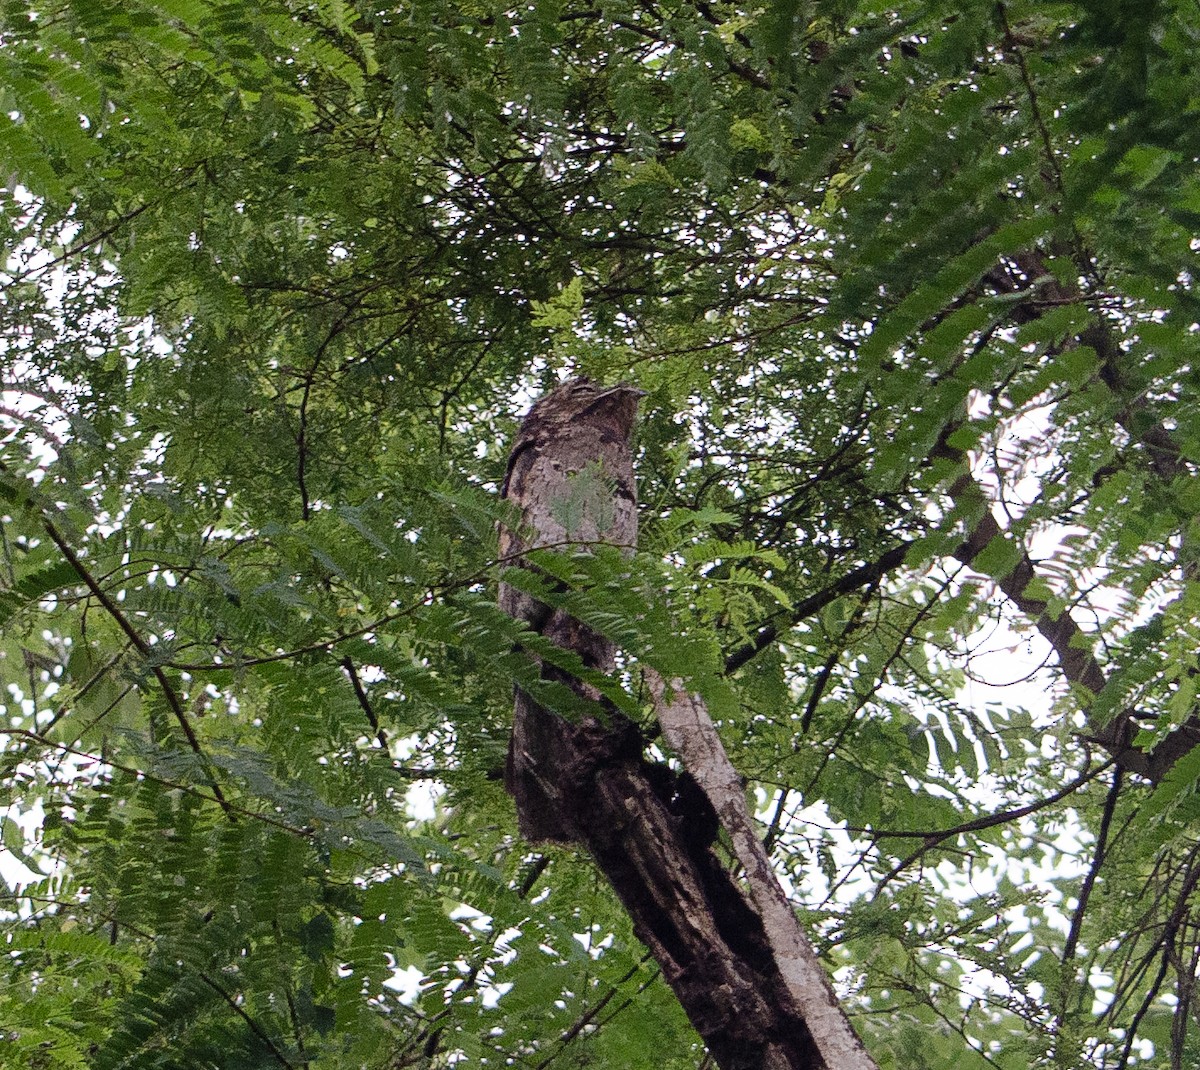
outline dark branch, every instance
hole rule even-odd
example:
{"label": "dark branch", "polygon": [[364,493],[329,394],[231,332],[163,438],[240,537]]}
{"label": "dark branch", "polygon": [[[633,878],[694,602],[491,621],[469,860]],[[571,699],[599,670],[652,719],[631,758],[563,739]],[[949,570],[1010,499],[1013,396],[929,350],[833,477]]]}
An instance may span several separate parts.
{"label": "dark branch", "polygon": [[833,601],[866,585],[876,583],[886,574],[902,564],[909,549],[909,544],[898,544],[876,559],[848,572],[838,580],[804,599],[788,611],[779,613],[780,620],[771,622],[761,627],[752,640],[732,652],[725,660],[724,670],[726,674],[733,674],[778,639],[781,632],[818,612]]}

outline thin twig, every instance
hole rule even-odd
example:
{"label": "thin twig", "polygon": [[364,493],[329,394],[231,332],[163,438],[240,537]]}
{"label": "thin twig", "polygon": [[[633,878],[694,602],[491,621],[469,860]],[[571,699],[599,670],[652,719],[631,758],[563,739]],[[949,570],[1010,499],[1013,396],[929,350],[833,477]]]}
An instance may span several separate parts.
{"label": "thin twig", "polygon": [[353,688],[356,698],[366,717],[381,747],[386,751],[388,750],[388,738],[367,695],[353,661],[348,654],[341,660],[341,664],[347,673]]}
{"label": "thin twig", "polygon": [[929,851],[947,840],[962,834],[979,831],[1022,818],[1053,805],[1077,791],[1084,785],[1115,763],[1116,758],[1110,758],[1104,764],[1093,770],[1088,771],[1052,795],[1024,806],[973,820],[945,830],[873,832],[877,840],[896,838],[919,838],[925,841],[920,848],[898,863],[878,883],[875,890],[876,895],[905,869]]}
{"label": "thin twig", "polygon": [[191,750],[200,758],[215,799],[233,821],[234,812],[224,795],[191,725],[179,696],[161,664],[157,663],[155,652],[136,630],[117,604],[103,589],[89,571],[54,523],[44,513],[41,519],[43,528],[97,600],[148,663],[152,674],[159,685],[175,718],[181,729]]}
{"label": "thin twig", "polygon": [[811,616],[843,595],[850,593],[869,583],[877,583],[883,575],[902,564],[910,548],[908,544],[902,543],[887,551],[879,557],[850,571],[833,583],[802,600],[790,609],[776,614],[779,620],[773,620],[761,627],[752,640],[730,653],[725,659],[724,670],[726,676],[734,673],[778,639],[782,630],[790,627]]}

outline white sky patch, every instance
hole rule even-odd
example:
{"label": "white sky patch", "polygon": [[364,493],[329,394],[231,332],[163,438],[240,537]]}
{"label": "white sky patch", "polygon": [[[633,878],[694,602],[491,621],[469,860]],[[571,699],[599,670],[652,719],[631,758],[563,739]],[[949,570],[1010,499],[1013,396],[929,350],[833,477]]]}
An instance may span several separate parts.
{"label": "white sky patch", "polygon": [[424,972],[412,965],[402,968],[396,968],[392,975],[383,981],[383,987],[395,993],[400,1002],[410,1006],[420,997],[425,976]]}
{"label": "white sky patch", "polygon": [[[434,778],[416,780],[405,792],[405,807],[412,820],[418,822],[425,822],[434,820],[440,812],[439,804],[447,789],[444,783]],[[391,740],[390,746],[393,759],[402,764],[407,762],[414,755],[422,751],[427,741],[419,733]],[[363,680],[369,680],[368,674],[364,671]],[[375,673],[382,677],[382,673],[376,669]]]}
{"label": "white sky patch", "polygon": [[23,853],[35,848],[45,816],[41,800],[37,799],[23,811],[14,803],[0,810],[0,824],[7,825],[10,821],[14,823],[24,840],[24,846],[14,844],[6,836],[6,845],[0,845],[0,878],[14,893],[24,887],[42,880],[53,868],[48,858],[25,857],[44,868],[33,869],[10,850],[9,846],[17,846]]}

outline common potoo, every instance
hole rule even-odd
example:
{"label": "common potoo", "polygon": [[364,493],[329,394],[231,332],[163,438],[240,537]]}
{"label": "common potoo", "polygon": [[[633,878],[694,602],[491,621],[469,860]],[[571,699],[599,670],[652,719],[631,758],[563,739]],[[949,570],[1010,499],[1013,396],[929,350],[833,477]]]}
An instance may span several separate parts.
{"label": "common potoo", "polygon": [[[510,455],[503,494],[521,508],[520,528],[500,531],[500,552],[506,559],[543,546],[563,550],[602,543],[632,549],[637,537],[636,497],[630,442],[640,391],[628,386],[605,388],[582,378],[569,380],[538,400],[523,421]],[[514,702],[514,722],[504,781],[516,802],[521,833],[528,839],[568,842],[578,839],[573,811],[579,804],[581,783],[611,760],[640,760],[640,739],[635,727],[611,708],[602,716],[568,720],[546,709],[518,688]],[[562,647],[576,651],[588,667],[607,674],[615,668],[614,644],[561,609],[552,608],[504,583],[499,592],[500,607]],[[560,680],[585,699],[599,703],[602,697],[591,687],[548,664],[541,665],[543,678]]]}

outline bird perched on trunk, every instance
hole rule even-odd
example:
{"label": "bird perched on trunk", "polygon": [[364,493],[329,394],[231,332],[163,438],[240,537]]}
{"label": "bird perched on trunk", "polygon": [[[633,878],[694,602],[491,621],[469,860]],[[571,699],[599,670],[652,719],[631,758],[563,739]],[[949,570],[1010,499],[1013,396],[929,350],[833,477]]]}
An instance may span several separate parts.
{"label": "bird perched on trunk", "polygon": [[[503,494],[521,508],[520,527],[500,530],[500,553],[507,559],[544,546],[561,550],[604,543],[632,550],[637,538],[636,496],[630,440],[641,391],[626,385],[604,388],[583,377],[567,381],[540,399],[524,419],[511,452]],[[577,841],[575,810],[586,793],[578,788],[611,761],[640,761],[641,739],[635,726],[609,706],[602,715],[569,720],[545,708],[519,688],[514,699],[514,723],[505,775],[506,785],[516,802],[521,833],[529,840]],[[561,647],[576,651],[588,668],[607,674],[616,668],[613,643],[561,609],[555,609],[509,585],[500,584],[500,607]],[[544,662],[542,678],[560,680],[587,701],[603,703],[595,688]]]}

